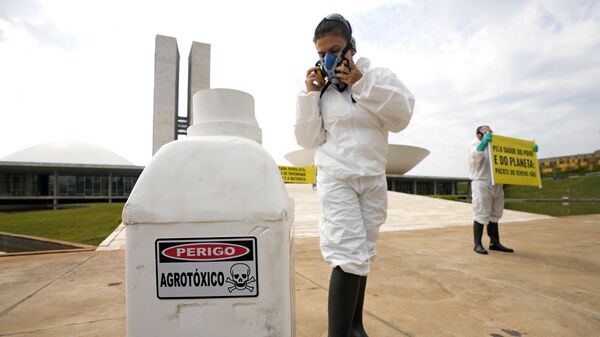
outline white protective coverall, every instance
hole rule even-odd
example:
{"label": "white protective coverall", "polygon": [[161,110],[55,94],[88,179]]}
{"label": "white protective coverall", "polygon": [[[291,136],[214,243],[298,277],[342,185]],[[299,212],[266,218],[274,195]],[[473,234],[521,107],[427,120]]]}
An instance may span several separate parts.
{"label": "white protective coverall", "polygon": [[492,185],[491,181],[490,162],[488,149],[487,148],[482,152],[476,150],[481,141],[475,138],[470,145],[468,154],[472,195],[472,205],[474,213],[474,220],[481,224],[486,225],[490,222],[497,223],[502,216],[504,207],[504,193],[502,184]]}
{"label": "white protective coverall", "polygon": [[344,92],[339,92],[332,84],[321,97],[319,91],[301,92],[297,98],[297,111],[295,131],[298,144],[307,149],[316,149],[315,160],[318,169],[317,185],[321,208],[320,235],[321,252],[326,262],[333,267],[340,266],[345,272],[365,276],[370,270],[370,261],[376,257],[376,242],[379,235],[379,228],[385,221],[387,213],[387,183],[385,174],[388,131],[397,132],[405,129],[411,119],[415,100],[413,96],[393,72],[387,69],[370,67],[370,62],[365,58],[360,58],[355,64],[364,76]]}

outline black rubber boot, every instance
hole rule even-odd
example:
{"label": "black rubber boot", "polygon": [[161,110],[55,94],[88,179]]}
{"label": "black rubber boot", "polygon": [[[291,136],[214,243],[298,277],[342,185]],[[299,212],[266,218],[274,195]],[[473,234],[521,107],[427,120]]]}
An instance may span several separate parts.
{"label": "black rubber boot", "polygon": [[492,250],[512,253],[515,251],[512,249],[504,246],[500,243],[499,234],[498,223],[489,222],[487,227],[487,231],[488,235],[490,238],[490,242],[489,249]]}
{"label": "black rubber boot", "polygon": [[487,250],[483,247],[481,241],[483,234],[483,229],[484,225],[479,223],[476,221],[474,221],[473,229],[474,237],[474,250],[476,253],[483,254],[488,254]]}
{"label": "black rubber boot", "polygon": [[355,309],[353,323],[349,337],[368,337],[363,325],[363,321],[362,317],[364,300],[366,286],[367,280],[367,276],[360,276],[360,283],[356,305]]}
{"label": "black rubber boot", "polygon": [[328,306],[328,337],[348,337],[353,323],[354,314],[360,285],[360,276],[345,272],[338,266],[332,270],[329,289]]}

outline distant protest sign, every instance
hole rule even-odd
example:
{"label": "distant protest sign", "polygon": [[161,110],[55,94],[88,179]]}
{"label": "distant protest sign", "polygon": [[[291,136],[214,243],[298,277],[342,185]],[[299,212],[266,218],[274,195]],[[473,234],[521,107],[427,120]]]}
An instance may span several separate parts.
{"label": "distant protest sign", "polygon": [[492,184],[504,184],[517,185],[536,186],[541,188],[541,182],[537,158],[537,154],[533,151],[534,146],[534,142],[520,139],[506,137],[494,134],[491,142],[488,147],[492,179]]}
{"label": "distant protest sign", "polygon": [[316,184],[316,167],[313,165],[310,166],[279,166],[280,171],[283,179],[285,183]]}

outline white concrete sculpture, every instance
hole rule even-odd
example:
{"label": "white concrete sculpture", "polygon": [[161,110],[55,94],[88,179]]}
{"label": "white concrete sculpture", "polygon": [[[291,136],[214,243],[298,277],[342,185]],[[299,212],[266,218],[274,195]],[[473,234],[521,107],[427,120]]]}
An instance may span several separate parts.
{"label": "white concrete sculpture", "polygon": [[276,164],[260,143],[261,132],[254,116],[254,100],[248,93],[227,89],[208,89],[194,94],[194,125],[188,129],[188,137],[165,145],[155,155],[140,177],[123,211],[123,220],[126,225],[127,333],[128,337],[237,336],[294,336],[291,226],[293,221],[293,202],[288,196]]}
{"label": "white concrete sculpture", "polygon": [[[407,145],[389,144],[386,156],[387,163],[386,166],[386,174],[391,175],[403,175],[412,169],[431,153],[425,148]],[[298,166],[308,166],[314,163],[315,150],[310,150],[302,149],[287,153],[285,157],[291,164]]]}

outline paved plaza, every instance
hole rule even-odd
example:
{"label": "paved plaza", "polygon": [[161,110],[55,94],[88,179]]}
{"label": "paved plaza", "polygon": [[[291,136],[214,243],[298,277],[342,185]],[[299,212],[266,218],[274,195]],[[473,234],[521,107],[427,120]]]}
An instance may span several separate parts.
{"label": "paved plaza", "polygon": [[[600,215],[579,216],[559,218],[507,211],[501,225],[502,242],[516,250],[515,254],[495,253],[485,256],[473,253],[470,205],[461,203],[390,192],[389,216],[379,243],[379,259],[374,263],[368,282],[365,303],[365,325],[371,337],[400,336],[463,336],[467,337],[596,336],[600,328],[600,227]],[[124,231],[117,230],[97,251],[5,257],[0,258],[0,336],[52,337],[57,336],[125,336],[125,294]],[[300,337],[325,337],[327,292],[330,269],[321,259],[318,244],[318,205],[315,192],[308,186],[288,186],[290,194],[296,201],[295,278],[296,310],[296,335]]]}

